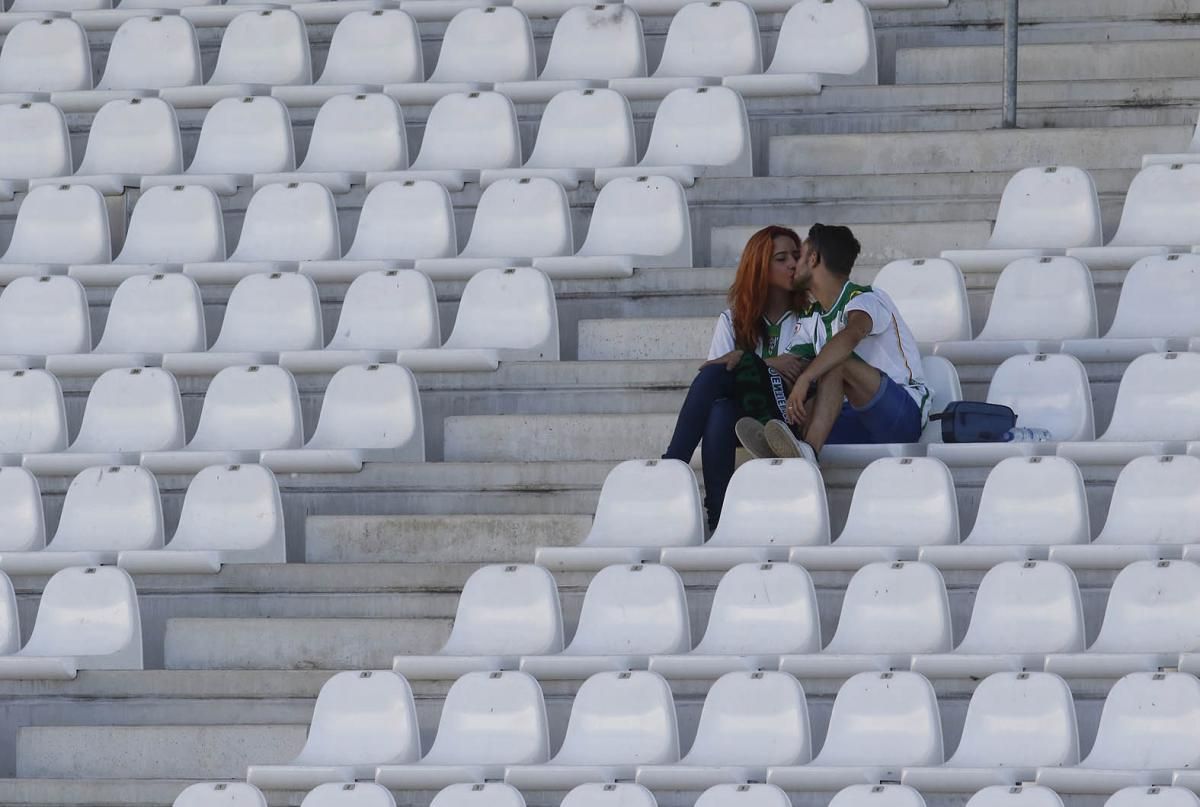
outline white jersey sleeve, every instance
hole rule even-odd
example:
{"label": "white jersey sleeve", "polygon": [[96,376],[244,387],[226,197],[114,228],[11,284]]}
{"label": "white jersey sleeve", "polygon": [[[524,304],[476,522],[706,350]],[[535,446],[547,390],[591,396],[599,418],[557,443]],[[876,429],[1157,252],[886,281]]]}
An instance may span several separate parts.
{"label": "white jersey sleeve", "polygon": [[862,311],[870,317],[872,323],[870,335],[878,335],[889,329],[892,325],[893,314],[881,298],[872,290],[853,297],[846,305],[845,308],[847,316],[851,311]]}
{"label": "white jersey sleeve", "polygon": [[735,339],[731,312],[727,309],[719,317],[713,335],[708,355],[709,360],[723,356],[735,349]]}

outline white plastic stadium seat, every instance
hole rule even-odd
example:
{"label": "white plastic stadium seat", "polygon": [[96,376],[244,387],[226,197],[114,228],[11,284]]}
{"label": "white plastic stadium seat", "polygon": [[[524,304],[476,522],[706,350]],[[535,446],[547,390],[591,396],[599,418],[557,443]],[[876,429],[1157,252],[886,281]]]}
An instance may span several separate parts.
{"label": "white plastic stadium seat", "polygon": [[695,476],[689,465],[681,460],[629,460],[619,464],[609,472],[602,487],[592,526],[587,536],[577,547],[540,547],[534,557],[537,564],[560,570],[593,570],[619,563],[656,562],[661,548],[669,546],[698,546],[703,542],[704,526],[700,496]]}
{"label": "white plastic stadium seat", "polygon": [[346,671],[335,674],[323,685],[317,699],[304,749],[290,763],[279,765],[249,765],[246,781],[265,789],[305,790],[327,782],[352,782],[358,779],[372,779],[377,765],[415,761],[420,755],[420,743],[415,706],[410,686],[404,678],[389,671]]}
{"label": "white plastic stadium seat", "polygon": [[[45,524],[39,485],[32,473],[21,467],[0,467],[0,514],[6,526],[0,545],[0,552],[41,550],[45,545]],[[15,652],[14,646],[3,652]],[[6,632],[0,629],[0,637]],[[0,641],[0,648],[6,645]]]}
{"label": "white plastic stadium seat", "polygon": [[708,789],[697,799],[695,807],[791,807],[791,802],[785,793],[776,786],[764,784],[736,784],[729,783],[716,785]]}
{"label": "white plastic stadium seat", "polygon": [[1125,787],[1140,785],[1170,784],[1174,770],[1196,767],[1200,760],[1200,682],[1192,675],[1174,672],[1159,673],[1139,672],[1122,677],[1109,691],[1099,721],[1095,741],[1089,754],[1075,767],[1047,767],[1038,769],[1037,783],[1051,788],[1061,794],[1108,794]]}
{"label": "white plastic stadium seat", "polygon": [[651,655],[686,653],[691,645],[688,610],[682,579],[669,567],[653,564],[610,565],[595,575],[587,588],[574,637],[561,652],[553,655],[522,656],[520,669],[540,679],[580,679],[605,670],[645,669]]}
{"label": "white plastic stadium seat", "polygon": [[371,364],[345,367],[335,373],[326,389],[317,426],[310,440],[300,449],[269,450],[262,452],[261,462],[278,473],[308,473],[359,472],[366,462],[424,462],[425,454],[422,409],[416,381],[409,369],[392,364]]}
{"label": "white plastic stadium seat", "polygon": [[317,786],[306,795],[301,803],[300,807],[395,807],[395,799],[386,788],[367,782],[355,783],[327,783]]}
{"label": "white plastic stadium seat", "polygon": [[1051,561],[1005,561],[994,566],[983,576],[977,590],[968,627],[961,643],[950,653],[917,655],[913,657],[912,669],[930,677],[979,677],[1002,671],[1041,670],[1046,654],[1080,652],[1085,646],[1083,607],[1076,578],[1069,568]]}
{"label": "white plastic stadium seat", "polygon": [[34,188],[25,196],[18,211],[7,250],[0,257],[0,282],[8,284],[18,277],[64,273],[70,264],[109,263],[112,258],[108,217],[104,199],[95,189],[88,186],[56,185]]}
{"label": "white plastic stadium seat", "polygon": [[497,369],[501,361],[557,361],[559,357],[559,335],[557,309],[552,282],[544,273],[529,267],[484,269],[469,280],[462,293],[453,331],[441,348],[402,349],[397,352],[396,362],[415,371],[488,371]]}
{"label": "white plastic stadium seat", "polygon": [[19,277],[11,280],[0,294],[0,366],[17,369],[43,365],[46,355],[60,353],[87,353],[91,348],[90,318],[86,294],[78,282],[66,277],[39,276],[35,277]]}
{"label": "white plastic stadium seat", "polygon": [[1183,251],[1200,242],[1200,226],[1196,226],[1200,189],[1200,164],[1173,165],[1150,165],[1135,176],[1128,190],[1118,229],[1112,239],[1103,247],[1079,247],[1066,250],[1067,254],[1083,261],[1094,271],[1105,269],[1127,269],[1141,258]]}
{"label": "white plastic stadium seat", "polygon": [[63,394],[57,378],[45,370],[0,371],[0,460],[6,465],[19,465],[22,453],[63,451],[67,444],[67,425]]}
{"label": "white plastic stadium seat", "polygon": [[526,807],[526,803],[520,792],[511,786],[500,782],[482,784],[458,784],[449,786],[438,793],[430,804],[430,807]]}
{"label": "white plastic stadium seat", "polygon": [[1097,335],[1097,312],[1092,278],[1088,267],[1077,259],[1066,257],[1019,258],[1004,268],[996,282],[987,320],[981,332],[974,340],[939,343],[935,353],[957,363],[984,364],[1022,354],[1057,352],[1065,339],[1095,339]]}
{"label": "white plastic stadium seat", "polygon": [[52,104],[43,102],[0,103],[0,199],[9,200],[16,193],[26,190],[31,178],[61,176],[71,173],[72,166],[70,139],[65,120],[60,110]]}
{"label": "white plastic stadium seat", "polygon": [[[1180,786],[1168,787],[1133,787],[1120,789],[1105,802],[1105,807],[1194,807],[1200,804],[1200,798],[1192,791]],[[1187,772],[1178,772],[1175,776],[1176,781],[1187,782],[1191,775]]]}
{"label": "white plastic stadium seat", "polygon": [[994,784],[1012,785],[1033,779],[1038,767],[1073,766],[1079,762],[1079,741],[1075,709],[1070,687],[1059,676],[1047,673],[1001,672],[989,676],[978,685],[971,697],[958,747],[942,766],[905,768],[901,782],[924,792],[970,792]]}
{"label": "white plastic stadium seat", "polygon": [[418,764],[380,766],[376,771],[375,782],[400,790],[421,790],[442,788],[453,784],[501,779],[506,765],[543,763],[549,758],[550,750],[546,712],[541,688],[531,676],[517,671],[500,672],[470,672],[454,681],[446,695],[433,745]]}
{"label": "white plastic stadium seat", "polygon": [[768,771],[767,781],[788,790],[831,790],[855,784],[876,784],[882,781],[898,781],[904,767],[939,765],[943,762],[941,721],[933,688],[925,678],[912,672],[871,672],[854,675],[842,685],[834,702],[825,741],[820,752],[809,765],[774,767]]}
{"label": "white plastic stadium seat", "polygon": [[704,636],[692,651],[676,655],[657,655],[650,658],[649,669],[670,679],[685,678],[712,679],[727,672],[778,668],[778,655],[820,652],[821,634],[816,594],[808,572],[793,564],[745,563],[735,567],[723,575],[713,596],[711,611]]}
{"label": "white plastic stadium seat", "polygon": [[876,561],[915,560],[921,546],[958,544],[959,536],[958,510],[954,482],[949,470],[941,461],[932,458],[880,458],[870,463],[858,478],[844,528],[832,546],[795,546],[790,550],[789,559],[811,570],[854,570]]}
{"label": "white plastic stadium seat", "polygon": [[294,143],[289,113],[282,103],[270,97],[241,96],[221,99],[214,104],[204,117],[194,155],[185,173],[142,177],[142,190],[158,185],[203,185],[222,195],[235,194],[238,188],[250,185],[253,174],[293,171],[295,167]]}
{"label": "white plastic stadium seat", "polygon": [[858,571],[848,583],[836,631],[830,643],[819,653],[782,655],[779,669],[803,677],[840,677],[868,670],[908,669],[915,654],[948,652],[952,647],[950,610],[945,584],[937,569],[924,563],[880,563],[868,564]]}
{"label": "white plastic stadium seat", "polygon": [[588,278],[629,277],[635,268],[665,267],[672,268],[688,268],[692,266],[691,226],[686,197],[681,186],[668,176],[620,177],[608,183],[597,195],[587,235],[579,251],[569,257],[535,258],[533,266],[555,278]]}
{"label": "white plastic stadium seat", "polygon": [[1052,790],[1041,786],[1029,784],[1017,786],[995,785],[984,788],[971,797],[967,803],[968,807],[1063,807],[1062,799]]}
{"label": "white plastic stadium seat", "polygon": [[1016,259],[1056,254],[1075,247],[1098,247],[1102,244],[1103,232],[1099,202],[1094,182],[1087,171],[1070,165],[1024,168],[1010,178],[1002,194],[992,233],[983,249],[942,251],[941,256],[954,262],[965,272],[999,271]]}
{"label": "white plastic stadium seat", "polygon": [[674,765],[638,766],[637,782],[652,789],[669,790],[694,790],[724,783],[740,783],[763,780],[769,766],[805,764],[811,760],[812,751],[805,691],[797,680],[783,672],[741,672],[726,673],[714,683],[707,693],[691,749]]}
{"label": "white plastic stadium seat", "polygon": [[141,625],[136,590],[128,572],[112,567],[78,567],[64,569],[54,574],[45,585],[39,605],[36,622],[29,640],[16,654],[0,657],[0,679],[74,679],[79,670],[141,670],[143,666]]}
{"label": "white plastic stadium seat", "polygon": [[609,83],[610,87],[619,91],[631,100],[660,99],[676,88],[719,84],[722,77],[762,73],[762,58],[757,17],[751,8],[738,0],[711,0],[711,2],[692,2],[680,9],[672,18],[663,46],[662,57],[651,77],[613,78]]}
{"label": "white plastic stadium seat", "polygon": [[674,702],[670,688],[664,679],[650,671],[602,672],[590,677],[580,686],[573,703],[564,739],[558,753],[545,764],[507,767],[505,782],[517,787],[535,790],[560,790],[591,782],[609,782],[632,779],[638,766],[675,763],[679,758],[679,739]]}
{"label": "white plastic stadium seat", "polygon": [[19,616],[14,588],[12,583],[8,576],[0,572],[0,657],[11,655],[19,651],[21,640],[21,633],[19,623]]}
{"label": "white plastic stadium seat", "polygon": [[265,797],[255,786],[240,782],[202,782],[188,786],[175,799],[172,807],[269,807]]}
{"label": "white plastic stadium seat", "polygon": [[923,547],[920,552],[920,559],[944,569],[987,569],[1002,561],[1047,558],[1049,545],[1086,544],[1091,537],[1087,496],[1083,478],[1077,466],[1063,457],[1012,457],[1002,460],[989,473],[982,492],[974,526],[961,544]]}
{"label": "white plastic stadium seat", "polygon": [[657,807],[657,802],[650,790],[640,785],[632,783],[609,784],[593,783],[586,783],[573,788],[563,799],[561,807]]}
{"label": "white plastic stadium seat", "polygon": [[272,472],[259,464],[206,467],[191,480],[184,498],[178,526],[169,543],[161,550],[120,552],[117,564],[134,573],[218,573],[224,564],[285,563],[285,538],[282,505],[278,487]]}
{"label": "white plastic stadium seat", "polygon": [[162,473],[194,473],[209,465],[257,462],[261,450],[300,447],[303,433],[298,393],[291,374],[279,367],[251,365],[227,368],[217,373],[208,386],[196,432],[189,443],[180,451],[144,452],[141,458],[142,464]]}
{"label": "white plastic stadium seat", "polygon": [[200,283],[235,283],[250,274],[293,270],[303,260],[335,260],[341,257],[340,228],[334,201],[328,189],[314,182],[291,182],[268,185],[256,191],[248,204],[238,244],[225,262],[187,262],[182,270]]}
{"label": "white plastic stadium seat", "polygon": [[971,316],[965,283],[962,274],[953,262],[943,259],[908,259],[889,262],[881,269],[872,283],[872,287],[885,291],[895,304],[918,342],[924,346],[942,342],[969,340],[972,334]]}
{"label": "white plastic stadium seat", "polygon": [[396,655],[393,661],[393,670],[411,679],[451,679],[473,671],[512,670],[519,666],[519,655],[542,655],[560,652],[563,646],[562,616],[555,579],[545,568],[531,565],[492,565],[476,570],[467,580],[460,596],[450,637],[438,653],[431,655]]}
{"label": "white plastic stadium seat", "polygon": [[919,792],[909,787],[898,784],[875,785],[859,784],[846,787],[839,791],[830,802],[829,807],[925,807],[925,802]]}
{"label": "white plastic stadium seat", "polygon": [[430,179],[438,182],[453,190],[461,190],[466,182],[478,182],[481,169],[500,168],[515,168],[521,164],[521,142],[515,110],[511,101],[500,93],[485,91],[447,93],[435,103],[427,119],[419,154],[407,171],[368,172],[367,187],[372,188],[384,181]]}
{"label": "white plastic stadium seat", "polygon": [[69,19],[47,19],[21,21],[9,31],[0,50],[0,99],[6,102],[49,100],[47,93],[68,90],[87,90],[92,88],[92,69],[87,34],[79,24]]}

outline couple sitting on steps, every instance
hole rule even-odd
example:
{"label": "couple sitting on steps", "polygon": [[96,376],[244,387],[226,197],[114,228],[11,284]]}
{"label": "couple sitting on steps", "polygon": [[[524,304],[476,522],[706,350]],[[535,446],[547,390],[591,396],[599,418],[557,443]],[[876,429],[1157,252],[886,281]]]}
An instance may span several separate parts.
{"label": "couple sitting on steps", "polygon": [[825,444],[916,443],[927,420],[930,396],[915,339],[887,294],[849,280],[861,247],[847,227],[815,224],[803,240],[791,229],[774,226],[757,231],[747,242],[728,296],[730,308],[720,314],[707,360],[691,385],[664,458],[688,461],[701,445],[708,527],[715,529],[734,466],[737,441],[755,457],[806,457],[814,462]]}

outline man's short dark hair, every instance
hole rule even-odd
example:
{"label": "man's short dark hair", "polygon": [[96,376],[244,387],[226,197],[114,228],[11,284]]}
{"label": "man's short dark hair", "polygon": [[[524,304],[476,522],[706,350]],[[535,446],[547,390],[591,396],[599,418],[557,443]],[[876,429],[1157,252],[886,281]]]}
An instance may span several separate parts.
{"label": "man's short dark hair", "polygon": [[819,258],[832,273],[842,276],[849,276],[854,265],[861,251],[861,245],[848,227],[837,225],[825,225],[817,223],[810,228],[808,235],[811,248],[817,252]]}

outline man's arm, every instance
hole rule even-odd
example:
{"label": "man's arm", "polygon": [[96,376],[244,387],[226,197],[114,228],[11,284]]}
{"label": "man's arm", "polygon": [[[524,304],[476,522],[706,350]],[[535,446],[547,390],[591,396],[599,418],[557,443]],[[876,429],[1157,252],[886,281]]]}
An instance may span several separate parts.
{"label": "man's arm", "polygon": [[838,366],[851,356],[860,342],[871,333],[873,325],[870,315],[860,310],[855,310],[848,313],[846,326],[826,343],[797,380],[809,383],[817,381],[825,374]]}

